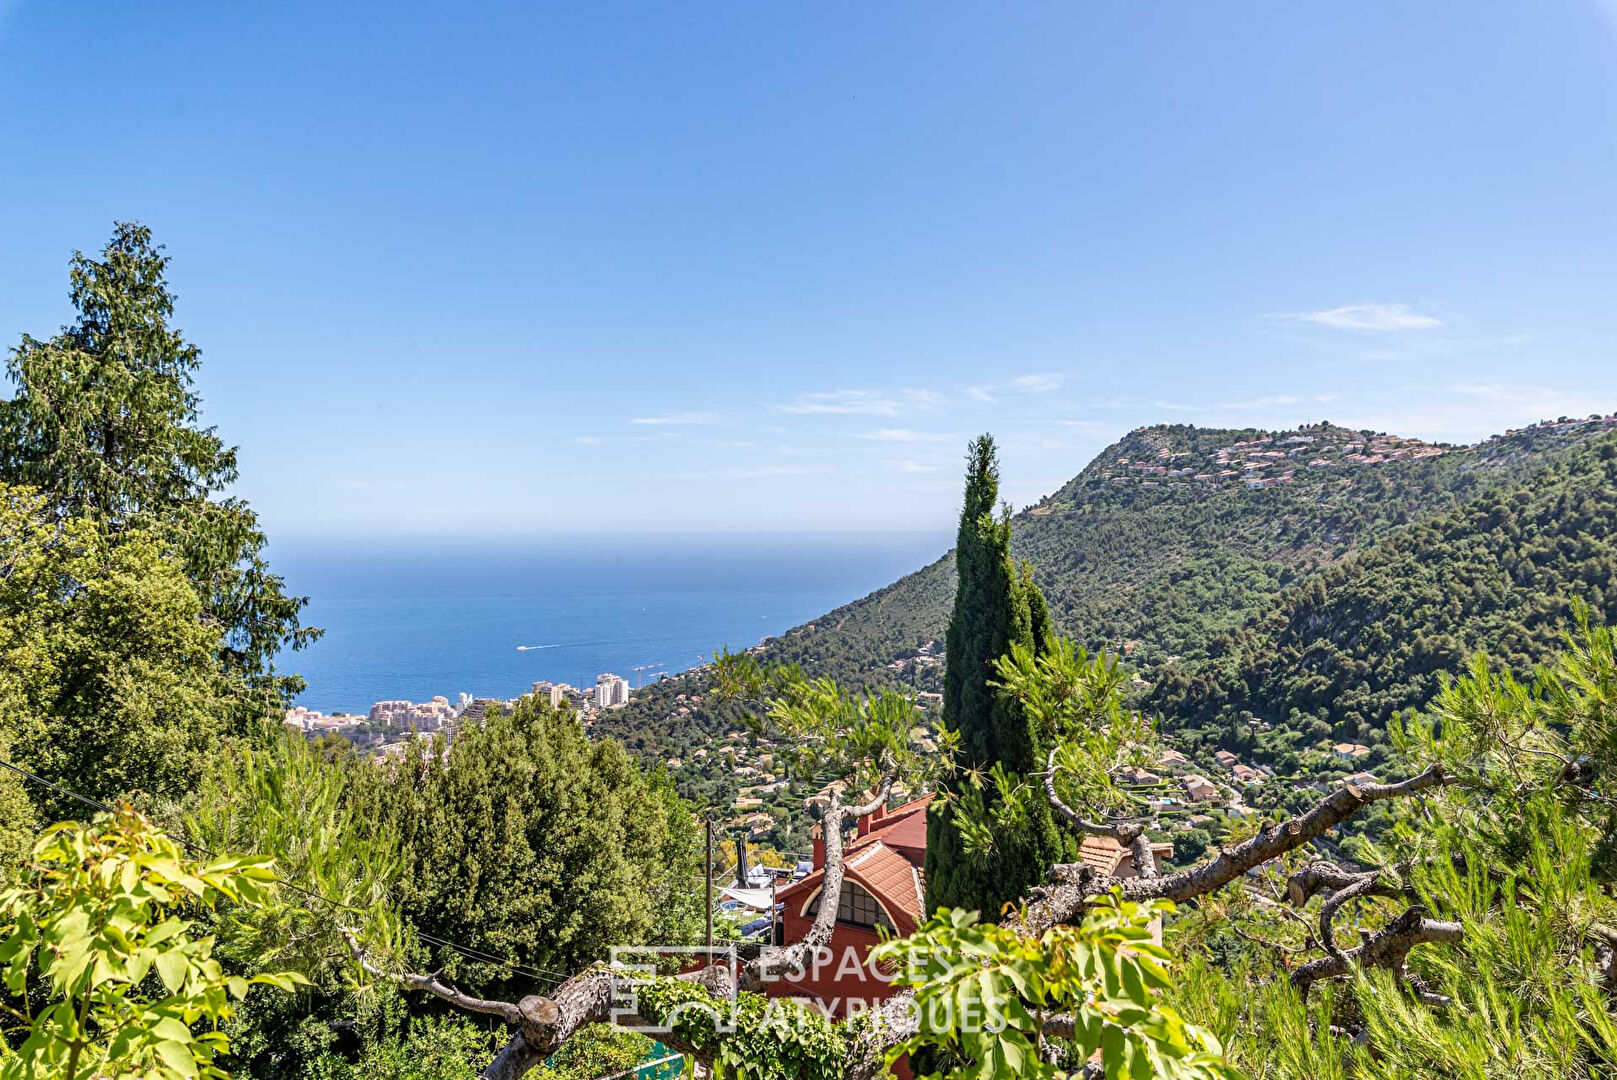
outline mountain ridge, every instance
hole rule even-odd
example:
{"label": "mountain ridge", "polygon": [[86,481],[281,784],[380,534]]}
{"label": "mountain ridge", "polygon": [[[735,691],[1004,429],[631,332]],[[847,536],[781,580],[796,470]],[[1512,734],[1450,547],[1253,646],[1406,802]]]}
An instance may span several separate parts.
{"label": "mountain ridge", "polygon": [[[1458,447],[1325,423],[1275,431],[1165,424],[1136,428],[1100,453],[1075,478],[1014,516],[1013,553],[1032,562],[1058,627],[1093,648],[1108,647],[1139,663],[1155,663],[1192,648],[1205,629],[1232,627],[1245,607],[1231,594],[1290,585],[1296,576],[1340,560],[1366,542],[1422,517],[1456,506],[1484,488],[1617,423],[1617,417],[1548,423]],[[769,658],[801,663],[855,684],[887,681],[879,670],[941,637],[952,601],[952,552],[883,588],[789,631],[765,645]],[[1403,455],[1309,469],[1237,466],[1211,482],[1195,478],[1218,463],[1219,451],[1237,444],[1311,438],[1308,462],[1319,458],[1319,445],[1329,440],[1343,459],[1380,440]],[[1185,477],[1128,468],[1128,465],[1189,453],[1200,467]],[[872,643],[861,659],[834,654],[827,634],[863,633]],[[1165,635],[1165,624],[1189,618],[1201,625],[1193,633]],[[1119,630],[1119,612],[1132,604],[1139,617],[1122,620],[1121,632],[1086,633],[1099,620],[1107,631]],[[1132,539],[1154,544],[1158,559],[1129,550]]]}
{"label": "mountain ridge", "polygon": [[[1186,707],[1191,713],[1173,727],[1228,726],[1226,712],[1242,709],[1230,657],[1239,641],[1254,649],[1254,630],[1281,599],[1337,570],[1400,532],[1457,512],[1489,492],[1517,484],[1617,428],[1617,415],[1547,422],[1493,436],[1468,447],[1435,443],[1323,423],[1278,431],[1165,424],[1137,428],[1106,448],[1056,491],[1014,515],[1013,552],[1031,561],[1057,628],[1092,649],[1105,648],[1122,655],[1141,677],[1141,698],[1157,712]],[[941,641],[953,599],[953,552],[889,584],[756,647],[764,660],[802,664],[811,675],[827,675],[855,688],[894,685],[924,692],[941,688]],[[738,722],[723,705],[674,701],[700,684],[698,673],[648,688],[628,708],[603,716],[595,727],[649,756],[685,755]]]}

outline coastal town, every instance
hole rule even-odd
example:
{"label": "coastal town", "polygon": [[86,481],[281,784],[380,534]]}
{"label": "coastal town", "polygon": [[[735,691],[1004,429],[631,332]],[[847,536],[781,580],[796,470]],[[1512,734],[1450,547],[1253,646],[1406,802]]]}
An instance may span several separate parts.
{"label": "coastal town", "polygon": [[[1316,747],[1303,756],[1304,775],[1279,775],[1271,765],[1252,763],[1225,748],[1192,756],[1174,748],[1164,749],[1149,767],[1121,767],[1116,778],[1134,803],[1128,819],[1146,825],[1152,835],[1187,857],[1240,829],[1281,788],[1326,793],[1340,785],[1376,783],[1367,765],[1386,754],[1370,746],[1346,742]],[[760,869],[768,862],[796,866],[789,854],[811,848],[814,825],[834,794],[845,790],[843,782],[792,775],[791,750],[754,731],[721,728],[697,736],[697,744],[654,762],[684,791],[699,791],[717,812],[716,824],[731,843],[755,844]],[[440,736],[451,740],[459,730],[516,706],[518,699],[461,694],[453,701],[442,694],[422,703],[399,698],[375,702],[365,714],[325,713],[298,705],[285,711],[284,724],[310,740],[337,736],[380,761],[403,755],[414,739]],[[529,693],[552,708],[573,710],[587,730],[604,714],[640,699],[623,676],[603,672],[592,687],[543,680],[533,683]],[[659,677],[661,722],[670,727],[713,714],[699,671]],[[922,751],[935,752],[943,695],[910,686],[905,690],[917,712],[911,739]],[[943,663],[943,642],[924,642],[914,657],[887,665],[897,678],[934,673]],[[762,644],[747,650],[758,655]]]}
{"label": "coastal town", "polygon": [[[284,712],[283,725],[311,739],[334,735],[377,757],[401,755],[413,738],[441,734],[450,739],[463,726],[483,721],[491,709],[506,710],[516,706],[517,700],[460,693],[454,703],[441,694],[425,702],[397,699],[374,702],[366,714],[330,713],[295,705]],[[614,673],[601,673],[592,687],[575,687],[564,682],[536,681],[529,692],[554,708],[570,707],[589,725],[601,711],[627,706],[632,692],[628,680]]]}

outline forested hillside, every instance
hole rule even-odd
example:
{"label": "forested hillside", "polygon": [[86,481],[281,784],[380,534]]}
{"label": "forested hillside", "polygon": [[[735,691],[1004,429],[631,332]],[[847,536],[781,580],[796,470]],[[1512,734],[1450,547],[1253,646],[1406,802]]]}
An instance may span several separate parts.
{"label": "forested hillside", "polygon": [[[1101,453],[1073,481],[1013,518],[1013,554],[1031,562],[1057,629],[1088,646],[1120,653],[1147,682],[1174,680],[1153,702],[1163,711],[1189,706],[1199,724],[1223,708],[1209,697],[1211,682],[1229,685],[1232,642],[1253,637],[1280,597],[1333,584],[1331,572],[1375,544],[1520,484],[1614,429],[1611,417],[1557,420],[1496,436],[1472,447],[1450,447],[1320,423],[1280,432],[1167,425],[1138,429]],[[941,641],[956,582],[952,552],[919,571],[767,643],[764,659],[800,663],[811,673],[862,686],[899,684],[923,691],[942,690]],[[676,704],[676,697],[700,687],[696,679],[678,679],[647,690],[630,707],[604,717],[598,727],[649,756],[685,753],[728,725],[724,717]],[[1383,696],[1374,709],[1373,727],[1393,704],[1423,701],[1433,685],[1428,677],[1405,687],[1414,697]],[[685,793],[724,797],[723,779],[686,776]],[[1263,705],[1266,714],[1290,715],[1279,685]],[[1331,723],[1353,711],[1352,733],[1368,714],[1352,703],[1338,706]],[[1495,637],[1480,622],[1464,646],[1494,645]],[[1452,665],[1453,649],[1445,647],[1442,659],[1430,657],[1424,671]],[[1479,520],[1462,514],[1454,528]]]}
{"label": "forested hillside", "polygon": [[[1274,594],[1402,526],[1451,510],[1496,484],[1521,476],[1609,426],[1603,421],[1581,421],[1517,432],[1467,448],[1448,448],[1322,424],[1287,432],[1160,426],[1136,430],[1106,451],[1061,489],[1014,518],[1013,552],[1031,561],[1058,628],[1082,641],[1127,654],[1135,666],[1148,670],[1171,657],[1205,656],[1213,639],[1262,611]],[[882,681],[895,674],[924,687],[931,681],[924,663],[889,668],[941,634],[953,594],[953,557],[947,556],[920,571],[785,635],[767,650],[773,658],[798,661],[847,681]]]}
{"label": "forested hillside", "polygon": [[1171,666],[1153,696],[1153,705],[1171,723],[1186,727],[1222,726],[1231,712],[1311,730],[1322,737],[1369,742],[1395,711],[1424,703],[1439,689],[1440,673],[1455,671],[1480,649],[1525,679],[1569,624],[1572,599],[1585,599],[1600,623],[1617,619],[1617,591],[1611,582],[1617,549],[1617,438],[1607,436],[1559,457],[1518,481],[1490,488],[1454,511],[1397,530],[1358,556],[1291,587],[1257,619],[1215,640],[1212,660]]}

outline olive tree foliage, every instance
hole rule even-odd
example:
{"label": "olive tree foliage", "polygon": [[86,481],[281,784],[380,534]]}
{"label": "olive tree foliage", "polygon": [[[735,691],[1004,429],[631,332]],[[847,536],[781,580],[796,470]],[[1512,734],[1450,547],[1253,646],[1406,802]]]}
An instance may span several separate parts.
{"label": "olive tree foliage", "polygon": [[299,679],[276,675],[273,662],[280,649],[304,645],[319,632],[300,625],[305,599],[289,595],[264,558],[266,539],[250,506],[226,493],[237,477],[236,451],[200,422],[194,378],[201,352],[172,325],[175,298],[167,283],[168,258],[143,224],[119,222],[98,258],[75,252],[70,264],[70,298],[78,317],[47,340],[25,334],[8,355],[6,371],[17,392],[0,406],[0,481],[37,488],[55,520],[82,519],[94,522],[115,538],[132,529],[144,530],[181,562],[200,599],[222,669],[234,681],[238,720],[261,714],[303,685]]}
{"label": "olive tree foliage", "polygon": [[127,807],[83,825],[71,822],[49,827],[37,841],[23,882],[0,894],[0,974],[6,995],[0,1002],[8,1037],[0,1042],[0,1078],[82,1080],[136,1076],[153,1080],[188,1080],[226,1077],[217,1060],[231,1048],[219,1027],[255,982],[289,992],[302,980],[293,973],[228,974],[214,954],[214,938],[197,934],[190,914],[227,905],[251,910],[271,903],[275,874],[267,858],[226,856],[199,861],[188,858],[179,844]]}

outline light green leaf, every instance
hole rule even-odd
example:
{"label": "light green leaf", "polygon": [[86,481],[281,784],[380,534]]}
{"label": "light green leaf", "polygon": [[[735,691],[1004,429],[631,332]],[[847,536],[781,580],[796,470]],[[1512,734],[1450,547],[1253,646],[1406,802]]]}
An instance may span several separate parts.
{"label": "light green leaf", "polygon": [[155,963],[161,981],[170,994],[178,993],[182,986],[189,966],[188,958],[178,949],[171,949],[157,955]]}

